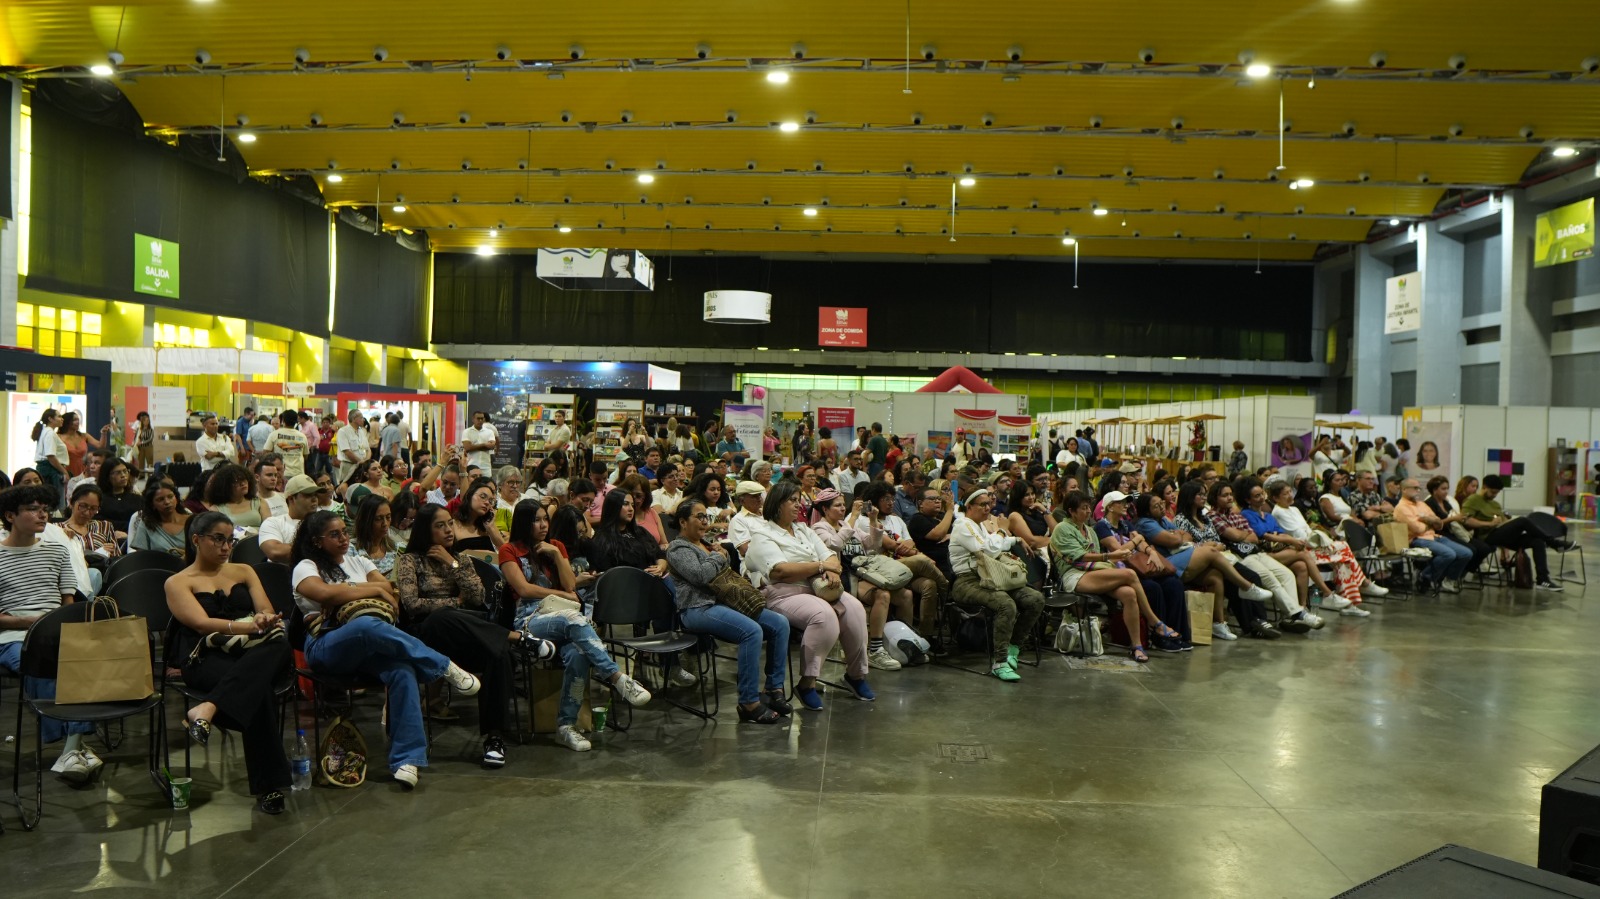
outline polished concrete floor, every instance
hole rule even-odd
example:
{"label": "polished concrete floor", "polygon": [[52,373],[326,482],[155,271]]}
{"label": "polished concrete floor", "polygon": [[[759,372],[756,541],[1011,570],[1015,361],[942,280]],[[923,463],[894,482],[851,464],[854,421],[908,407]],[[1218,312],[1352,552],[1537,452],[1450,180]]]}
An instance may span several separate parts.
{"label": "polished concrete floor", "polygon": [[[1494,589],[1435,600],[1390,601],[1367,620],[1333,617],[1324,631],[1269,643],[1245,640],[1156,659],[1140,673],[1074,669],[1053,654],[1015,686],[940,666],[875,675],[876,704],[831,695],[827,710],[779,728],[737,724],[727,686],[721,720],[707,724],[680,712],[643,711],[628,735],[608,733],[585,755],[540,741],[513,748],[507,769],[481,771],[472,728],[436,728],[433,764],[410,795],[383,779],[352,791],[323,788],[292,796],[290,811],[275,819],[253,811],[235,741],[211,748],[189,812],[162,809],[135,746],[110,755],[103,781],[82,791],[48,781],[46,815],[37,832],[23,833],[8,808],[0,855],[8,896],[119,895],[293,897],[530,895],[791,897],[1042,895],[1204,897],[1327,897],[1448,841],[1534,863],[1540,786],[1599,742],[1600,607],[1573,584],[1561,595]],[[370,705],[363,726],[370,741],[379,733]]]}

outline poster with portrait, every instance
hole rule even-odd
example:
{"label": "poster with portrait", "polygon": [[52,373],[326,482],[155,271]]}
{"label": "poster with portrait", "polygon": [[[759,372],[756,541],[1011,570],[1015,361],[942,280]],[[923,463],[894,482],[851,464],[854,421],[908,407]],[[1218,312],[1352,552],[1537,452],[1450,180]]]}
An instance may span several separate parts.
{"label": "poster with portrait", "polygon": [[1269,458],[1270,464],[1286,477],[1295,479],[1312,475],[1311,468],[1312,424],[1310,420],[1294,416],[1282,417],[1271,417],[1269,424],[1271,439]]}
{"label": "poster with portrait", "polygon": [[1458,476],[1459,467],[1456,463],[1453,441],[1453,426],[1447,422],[1429,422],[1407,421],[1404,426],[1404,434],[1411,446],[1408,476],[1415,478],[1425,488],[1430,479],[1437,476],[1446,477],[1453,485]]}

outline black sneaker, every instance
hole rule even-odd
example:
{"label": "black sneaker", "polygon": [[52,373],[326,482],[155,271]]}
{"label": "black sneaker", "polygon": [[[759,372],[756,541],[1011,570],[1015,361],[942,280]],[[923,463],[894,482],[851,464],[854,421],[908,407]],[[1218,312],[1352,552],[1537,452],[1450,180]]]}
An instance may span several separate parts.
{"label": "black sneaker", "polygon": [[1182,651],[1180,641],[1174,639],[1161,637],[1152,637],[1150,640],[1151,647],[1157,651],[1165,653],[1177,653]]}
{"label": "black sneaker", "polygon": [[483,766],[487,768],[500,768],[506,764],[506,746],[504,740],[498,736],[487,736],[484,741],[484,754],[482,760]]}
{"label": "black sneaker", "polygon": [[1548,579],[1537,581],[1534,585],[1534,589],[1557,592],[1561,592],[1565,589],[1560,585]]}
{"label": "black sneaker", "polygon": [[1246,636],[1258,639],[1271,640],[1276,640],[1281,638],[1282,634],[1268,623],[1264,621],[1259,621],[1246,631]]}
{"label": "black sneaker", "polygon": [[906,656],[908,666],[925,665],[929,660],[927,655],[913,640],[899,640],[896,647]]}

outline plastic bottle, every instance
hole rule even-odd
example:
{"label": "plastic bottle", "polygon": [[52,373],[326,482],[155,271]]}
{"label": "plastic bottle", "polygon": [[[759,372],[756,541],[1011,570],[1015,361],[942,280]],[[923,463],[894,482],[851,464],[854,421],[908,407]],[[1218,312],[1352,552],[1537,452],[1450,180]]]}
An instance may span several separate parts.
{"label": "plastic bottle", "polygon": [[304,730],[300,728],[297,732],[297,738],[290,757],[292,778],[292,791],[308,790],[311,786],[311,762],[310,753]]}

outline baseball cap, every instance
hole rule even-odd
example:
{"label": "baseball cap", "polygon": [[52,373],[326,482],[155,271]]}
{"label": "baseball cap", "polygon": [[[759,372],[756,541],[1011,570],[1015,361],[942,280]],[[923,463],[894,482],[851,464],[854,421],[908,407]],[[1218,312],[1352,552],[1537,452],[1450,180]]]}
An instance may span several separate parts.
{"label": "baseball cap", "polygon": [[1129,496],[1123,492],[1114,490],[1106,494],[1102,499],[1103,505],[1109,505],[1116,502],[1124,502],[1128,500]]}
{"label": "baseball cap", "polygon": [[759,482],[752,480],[746,480],[738,483],[734,490],[734,496],[758,495],[763,494],[765,491]]}
{"label": "baseball cap", "polygon": [[290,478],[282,492],[288,496],[318,493],[320,489],[315,480],[306,475],[302,474]]}
{"label": "baseball cap", "polygon": [[964,428],[957,428],[955,432],[958,435],[964,435],[966,432]]}
{"label": "baseball cap", "polygon": [[1100,465],[1103,468],[1110,468],[1116,466],[1117,462],[1113,459],[1108,457],[1101,460]]}
{"label": "baseball cap", "polygon": [[1119,466],[1118,470],[1123,473],[1132,473],[1141,471],[1143,467],[1138,464],[1130,461],[1125,461]]}

